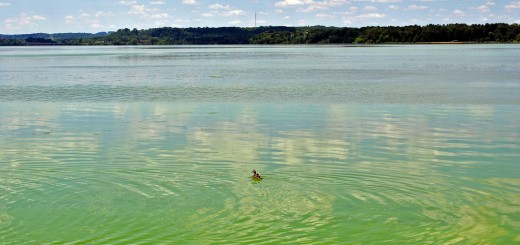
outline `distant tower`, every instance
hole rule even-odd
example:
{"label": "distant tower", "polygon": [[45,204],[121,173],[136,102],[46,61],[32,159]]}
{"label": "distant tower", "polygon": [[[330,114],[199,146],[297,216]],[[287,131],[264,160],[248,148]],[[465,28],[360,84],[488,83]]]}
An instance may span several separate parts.
{"label": "distant tower", "polygon": [[257,26],[257,16],[255,11],[255,29]]}

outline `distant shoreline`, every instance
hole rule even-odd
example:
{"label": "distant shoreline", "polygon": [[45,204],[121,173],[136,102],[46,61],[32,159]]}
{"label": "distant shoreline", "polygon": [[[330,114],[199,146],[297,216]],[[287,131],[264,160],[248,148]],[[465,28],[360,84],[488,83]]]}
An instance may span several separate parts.
{"label": "distant shoreline", "polygon": [[391,42],[387,43],[317,43],[299,44],[301,43],[293,44],[157,44],[153,45],[149,44],[125,45],[101,44],[94,45],[78,44],[53,44],[39,43],[19,45],[0,45],[0,47],[97,47],[113,47],[136,46],[150,47],[173,46],[336,46],[359,47],[370,47],[398,45],[503,45],[520,45],[520,42],[417,42],[413,43],[407,42]]}
{"label": "distant shoreline", "polygon": [[409,46],[418,45],[520,45],[520,43],[516,42],[448,42],[428,42],[406,43],[397,43],[379,43],[375,44],[357,43],[338,43],[316,44],[315,43],[309,44],[172,44],[150,45],[112,45],[108,44],[104,45],[78,45],[70,44],[72,45],[64,44],[39,44],[17,45],[0,45],[0,47],[126,47],[134,46],[149,47],[156,47],[158,48],[168,46],[236,46],[302,46],[334,46],[357,47],[375,47],[380,46],[403,45],[411,45]]}
{"label": "distant shoreline", "polygon": [[315,26],[299,27],[277,26],[251,27],[215,27],[181,28],[165,27],[139,30],[126,28],[111,32],[93,34],[85,33],[69,33],[49,34],[43,33],[12,35],[0,35],[0,46],[42,46],[61,45],[72,46],[81,45],[104,46],[145,45],[187,45],[262,44],[266,45],[279,44],[289,45],[295,44],[444,44],[508,43],[520,43],[520,25],[516,24],[494,23],[496,24],[475,24],[471,25],[463,24],[431,25],[421,26],[415,25],[398,27],[392,26],[382,27],[378,26],[357,28],[347,27],[335,27]]}

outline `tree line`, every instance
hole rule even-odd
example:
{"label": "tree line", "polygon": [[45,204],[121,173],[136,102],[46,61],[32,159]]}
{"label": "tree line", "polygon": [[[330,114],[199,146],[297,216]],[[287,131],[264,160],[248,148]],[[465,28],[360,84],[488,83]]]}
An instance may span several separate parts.
{"label": "tree line", "polygon": [[330,27],[320,26],[300,27],[270,26],[253,28],[225,27],[212,28],[208,27],[190,28],[176,28],[168,27],[139,30],[126,28],[110,33],[83,35],[78,34],[74,36],[60,35],[42,35],[25,37],[21,35],[17,38],[4,35],[0,36],[0,45],[172,45],[195,44],[327,44],[360,43],[372,44],[387,43],[461,42],[473,42],[477,43],[494,42],[504,43],[520,42],[520,24],[495,23],[493,24],[475,24],[471,25],[463,24],[431,25],[422,26],[414,25],[400,27],[396,26],[387,26],[383,27],[377,26],[356,28],[350,27]]}

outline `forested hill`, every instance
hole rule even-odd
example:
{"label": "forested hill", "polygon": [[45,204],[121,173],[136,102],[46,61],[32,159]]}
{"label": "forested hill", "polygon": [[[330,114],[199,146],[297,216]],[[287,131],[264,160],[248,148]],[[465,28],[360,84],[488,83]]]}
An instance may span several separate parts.
{"label": "forested hill", "polygon": [[56,40],[67,40],[87,38],[101,37],[106,36],[110,34],[109,32],[100,32],[96,33],[56,33],[52,34],[44,33],[20,34],[14,35],[4,35],[0,34],[0,40],[3,40],[3,44],[7,43],[8,41],[12,43],[26,44],[32,42],[41,41],[49,43],[57,43]]}
{"label": "forested hill", "polygon": [[168,45],[191,44],[301,44],[368,43],[414,43],[437,42],[520,42],[520,25],[514,24],[498,23],[494,24],[476,24],[472,25],[460,24],[392,27],[364,27],[360,28],[315,26],[309,27],[296,27],[274,26],[251,28],[228,27],[212,28],[176,28],[168,27],[139,30],[135,29],[131,30],[127,28],[103,35],[91,34],[94,36],[80,35],[75,37],[54,35],[46,36],[42,34],[25,38],[13,38],[12,36],[0,35],[0,45]]}

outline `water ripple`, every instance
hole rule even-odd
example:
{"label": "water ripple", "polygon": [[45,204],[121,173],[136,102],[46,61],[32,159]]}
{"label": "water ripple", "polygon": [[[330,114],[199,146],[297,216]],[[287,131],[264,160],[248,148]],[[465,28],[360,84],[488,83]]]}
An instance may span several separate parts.
{"label": "water ripple", "polygon": [[[230,243],[304,243],[315,244],[354,243],[427,244],[450,243],[497,243],[515,241],[520,199],[518,171],[518,117],[510,113],[515,106],[496,107],[325,105],[265,105],[154,103],[147,104],[91,103],[67,104],[43,103],[36,107],[31,104],[5,103],[0,112],[0,138],[3,148],[0,154],[0,242],[8,244],[27,243]],[[265,178],[261,181],[251,181],[251,169],[257,169]],[[489,118],[502,122],[503,128],[496,128]]]}

